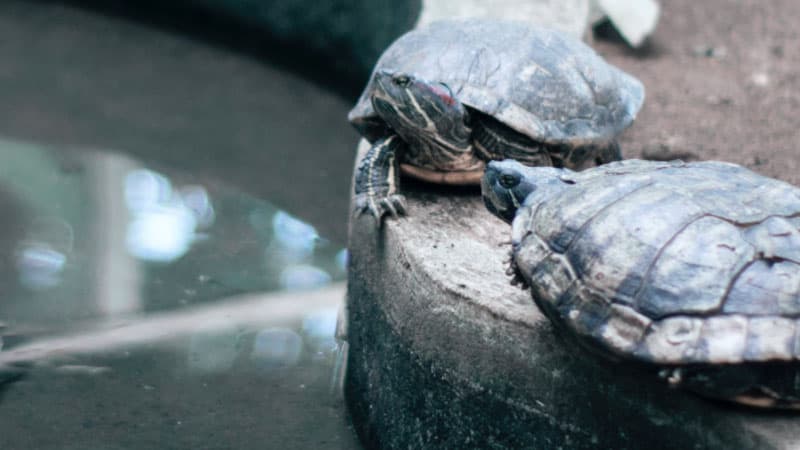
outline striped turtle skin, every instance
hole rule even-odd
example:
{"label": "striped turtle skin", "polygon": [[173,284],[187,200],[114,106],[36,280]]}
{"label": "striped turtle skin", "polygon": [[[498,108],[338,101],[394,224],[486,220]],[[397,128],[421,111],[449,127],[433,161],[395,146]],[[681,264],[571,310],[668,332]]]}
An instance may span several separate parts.
{"label": "striped turtle skin", "polygon": [[385,213],[403,214],[404,203],[399,191],[399,172],[431,182],[447,184],[479,184],[487,160],[516,159],[527,164],[579,168],[593,162],[601,163],[622,159],[616,136],[632,123],[644,100],[644,88],[638,80],[606,62],[584,43],[560,32],[526,23],[491,19],[437,21],[401,36],[381,56],[360,98],[348,116],[348,121],[373,145],[358,165],[356,176],[356,204],[359,212],[369,212],[379,220]]}
{"label": "striped turtle skin", "polygon": [[656,370],[673,385],[682,386],[707,396],[763,407],[800,408],[800,188],[759,175],[740,166],[721,162],[661,162],[626,160],[577,172],[566,169],[526,167],[514,161],[490,162],[482,182],[484,201],[490,211],[512,224],[512,272],[516,281],[528,286],[536,303],[558,328],[607,358],[631,361]]}

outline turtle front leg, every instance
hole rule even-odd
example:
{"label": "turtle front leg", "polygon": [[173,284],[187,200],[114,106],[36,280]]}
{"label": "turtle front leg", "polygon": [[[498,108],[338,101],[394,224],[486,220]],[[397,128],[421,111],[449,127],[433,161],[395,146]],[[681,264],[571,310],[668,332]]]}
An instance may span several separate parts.
{"label": "turtle front leg", "polygon": [[376,140],[358,164],[355,179],[355,209],[358,214],[368,212],[375,218],[379,225],[382,223],[382,217],[389,212],[394,218],[405,213],[405,198],[397,193],[399,185],[399,165],[396,157],[405,150],[406,144],[396,135]]}

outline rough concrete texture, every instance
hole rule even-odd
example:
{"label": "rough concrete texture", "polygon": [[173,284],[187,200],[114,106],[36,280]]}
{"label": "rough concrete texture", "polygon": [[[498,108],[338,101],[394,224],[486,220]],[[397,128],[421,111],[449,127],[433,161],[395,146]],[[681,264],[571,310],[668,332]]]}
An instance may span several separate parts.
{"label": "rough concrete texture", "polygon": [[800,445],[800,418],[790,413],[749,409],[703,399],[687,392],[671,389],[651,373],[597,359],[559,336],[534,305],[528,292],[511,286],[504,272],[509,227],[486,212],[475,189],[446,189],[404,180],[403,191],[408,199],[408,216],[398,220],[389,218],[379,230],[369,215],[351,220],[349,287],[349,357],[345,393],[355,426],[367,447],[396,448],[473,448],[756,449],[793,449]]}
{"label": "rough concrete texture", "polygon": [[589,22],[591,8],[589,0],[502,0],[491,2],[479,0],[463,0],[459,1],[445,0],[423,0],[422,7],[417,27],[422,26],[434,21],[454,17],[487,17],[511,20],[521,20],[558,29],[579,38],[583,37]]}

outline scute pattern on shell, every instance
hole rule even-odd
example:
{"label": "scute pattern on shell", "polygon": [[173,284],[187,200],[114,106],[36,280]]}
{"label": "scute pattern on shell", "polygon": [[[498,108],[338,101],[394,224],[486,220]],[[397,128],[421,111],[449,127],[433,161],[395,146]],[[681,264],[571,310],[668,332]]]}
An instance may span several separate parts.
{"label": "scute pattern on shell", "polygon": [[568,329],[620,357],[662,365],[789,361],[800,359],[800,189],[732,164],[717,162],[655,162],[628,160],[578,172],[541,170],[542,177],[513,222],[514,263],[542,309]]}
{"label": "scute pattern on shell", "polygon": [[[387,69],[409,73],[427,80],[446,83],[464,104],[496,118],[515,130],[543,143],[579,145],[607,143],[633,121],[644,99],[644,89],[639,81],[606,62],[589,47],[578,40],[557,31],[522,22],[470,19],[436,22],[403,35],[388,48],[376,64],[375,71]],[[377,118],[369,98],[375,86],[372,78],[347,118],[369,138],[370,133],[366,130]]]}

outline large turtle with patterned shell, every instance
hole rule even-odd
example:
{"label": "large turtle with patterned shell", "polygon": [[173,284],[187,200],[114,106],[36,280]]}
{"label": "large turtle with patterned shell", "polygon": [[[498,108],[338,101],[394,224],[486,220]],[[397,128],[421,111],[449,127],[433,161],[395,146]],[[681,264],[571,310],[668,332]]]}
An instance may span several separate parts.
{"label": "large turtle with patterned shell", "polygon": [[478,184],[487,160],[513,158],[526,164],[579,168],[590,162],[603,163],[622,159],[616,139],[619,133],[631,124],[643,102],[644,89],[639,81],[606,62],[584,43],[558,31],[521,22],[481,19],[438,21],[400,36],[381,56],[363,93],[347,119],[372,145],[358,164],[355,180],[356,206],[359,212],[369,212],[379,220],[387,213],[402,214],[405,208],[403,196],[398,193],[400,172],[428,181],[449,184]]}
{"label": "large turtle with patterned shell", "polygon": [[576,172],[565,169],[527,167],[513,161],[491,162],[482,183],[484,201],[489,210],[512,225],[512,266],[508,274],[529,287],[536,304],[558,327],[579,342],[611,359],[630,361],[657,371],[673,385],[683,386],[707,396],[763,407],[800,408],[800,189],[733,164],[718,162],[683,163],[628,160]]}

